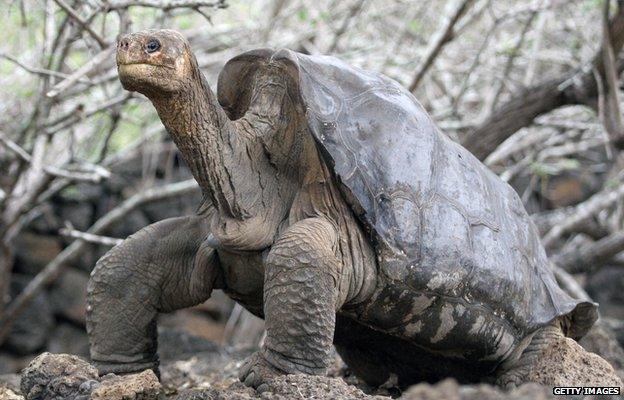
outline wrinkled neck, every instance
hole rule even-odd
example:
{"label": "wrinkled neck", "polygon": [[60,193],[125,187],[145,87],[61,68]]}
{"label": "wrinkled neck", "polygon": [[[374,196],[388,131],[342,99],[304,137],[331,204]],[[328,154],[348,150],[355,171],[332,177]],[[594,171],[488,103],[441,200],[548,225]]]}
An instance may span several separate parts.
{"label": "wrinkled neck", "polygon": [[170,96],[163,96],[151,99],[164,125],[181,152],[184,159],[206,196],[218,210],[238,219],[244,219],[253,214],[252,206],[247,199],[235,191],[237,176],[248,176],[253,173],[253,168],[246,151],[246,144],[218,102],[202,74],[197,70],[195,75],[188,82],[187,89]]}

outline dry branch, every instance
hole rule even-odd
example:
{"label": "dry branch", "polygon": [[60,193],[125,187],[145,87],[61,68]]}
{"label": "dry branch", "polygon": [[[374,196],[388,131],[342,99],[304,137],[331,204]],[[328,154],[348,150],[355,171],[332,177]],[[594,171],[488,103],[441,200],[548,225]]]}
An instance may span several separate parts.
{"label": "dry branch", "polygon": [[89,243],[98,244],[111,247],[119,244],[124,240],[122,239],[115,238],[83,232],[74,229],[69,227],[59,229],[59,234],[62,236],[81,240]]}
{"label": "dry branch", "polygon": [[493,98],[491,101],[490,112],[495,109],[501,95],[506,82],[513,67],[516,59],[519,55],[528,33],[538,12],[534,10],[529,16],[522,29],[510,54],[508,55],[501,79],[499,79],[493,93]]}
{"label": "dry branch", "polygon": [[55,97],[62,92],[66,90],[80,80],[86,75],[90,73],[95,69],[101,66],[101,64],[113,55],[114,48],[113,46],[109,46],[96,55],[89,61],[64,80],[55,85],[46,95],[49,97]]}
{"label": "dry branch", "polygon": [[584,224],[586,220],[600,211],[624,199],[624,185],[621,185],[615,189],[606,189],[594,195],[587,200],[575,206],[569,217],[551,228],[543,237],[542,242],[546,248],[552,247],[562,236],[578,229],[580,225]]}
{"label": "dry branch", "polygon": [[454,37],[454,27],[460,19],[470,8],[474,3],[475,0],[461,0],[460,2],[446,18],[444,23],[439,31],[433,36],[422,60],[419,64],[409,87],[409,91],[413,92],[417,89],[422,79],[433,63],[436,58],[440,53],[444,46],[450,42]]}
{"label": "dry branch", "polygon": [[609,9],[611,2],[607,0],[604,1],[603,14],[602,58],[603,70],[602,75],[596,68],[595,73],[599,97],[599,116],[606,130],[615,143],[622,143],[624,146],[624,132],[620,108],[619,81],[616,62],[617,58],[613,46],[613,39],[609,30]]}
{"label": "dry branch", "polygon": [[56,71],[41,68],[31,67],[26,65],[21,62],[16,58],[10,55],[6,54],[0,54],[0,58],[3,58],[13,63],[21,68],[27,72],[38,75],[43,76],[49,76],[61,78],[66,78],[70,75]]}
{"label": "dry branch", "polygon": [[365,0],[357,0],[349,9],[347,14],[343,20],[341,25],[336,32],[333,39],[331,44],[328,49],[327,53],[333,53],[336,49],[340,39],[347,29],[351,21],[361,10],[364,4]]}
{"label": "dry branch", "polygon": [[589,272],[593,271],[607,263],[616,255],[624,250],[624,231],[620,231],[611,235],[592,243],[579,247],[574,247],[568,251],[558,255],[554,258],[554,262],[562,268],[571,273]]}
{"label": "dry branch", "polygon": [[178,8],[190,8],[194,9],[202,7],[214,7],[221,8],[226,6],[225,0],[145,0],[109,0],[105,2],[104,8],[107,10],[115,10],[126,9],[130,7],[139,7],[158,8],[166,11]]}
{"label": "dry branch", "polygon": [[[531,124],[535,118],[562,106],[576,104],[590,104],[595,101],[598,94],[598,87],[593,72],[595,68],[604,80],[605,71],[603,60],[603,52],[608,51],[601,47],[593,59],[592,68],[580,67],[576,70],[554,79],[533,86],[518,93],[497,109],[481,124],[462,138],[462,144],[467,148],[478,158],[483,160],[508,138],[518,130]],[[608,29],[614,54],[618,54],[624,44],[624,7],[620,6],[611,21]],[[618,60],[617,65],[618,74],[624,70],[624,60]]]}
{"label": "dry branch", "polygon": [[99,34],[92,29],[88,22],[79,15],[77,11],[70,6],[63,0],[54,0],[56,4],[60,7],[73,19],[99,44],[101,48],[107,48],[108,44]]}
{"label": "dry branch", "polygon": [[[73,171],[68,169],[64,169],[52,166],[42,165],[41,169],[50,175],[57,177],[66,178],[77,181],[85,181],[95,183],[99,183],[102,179],[110,178],[110,172],[102,167],[92,168],[94,172]],[[14,142],[9,139],[0,131],[0,143],[7,149],[11,151],[24,161],[31,164],[33,160],[31,155]]]}
{"label": "dry branch", "polygon": [[591,298],[578,282],[568,272],[564,270],[560,267],[554,264],[551,264],[551,269],[553,270],[555,277],[557,281],[564,291],[574,298],[587,301],[591,301]]}

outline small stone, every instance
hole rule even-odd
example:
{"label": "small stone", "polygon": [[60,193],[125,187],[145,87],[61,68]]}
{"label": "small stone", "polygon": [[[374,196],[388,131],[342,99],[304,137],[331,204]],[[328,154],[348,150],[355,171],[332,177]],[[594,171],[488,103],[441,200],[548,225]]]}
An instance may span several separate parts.
{"label": "small stone", "polygon": [[91,392],[90,400],[154,400],[158,399],[161,392],[161,386],[155,374],[150,369],[137,374],[118,376],[110,374],[102,378],[100,385]]}
{"label": "small stone", "polygon": [[95,388],[99,387],[100,384],[101,383],[95,380],[90,380],[83,382],[79,387],[79,392],[83,394],[90,394]]}
{"label": "small stone", "polygon": [[73,398],[79,395],[85,394],[81,390],[82,385],[86,382],[93,381],[97,381],[98,377],[97,369],[81,358],[76,356],[64,354],[52,354],[46,352],[34,359],[22,372],[21,387],[21,391],[27,400],[48,400],[58,398]]}
{"label": "small stone", "polygon": [[24,400],[24,397],[15,393],[15,392],[10,389],[6,388],[0,387],[0,399],[5,400]]}

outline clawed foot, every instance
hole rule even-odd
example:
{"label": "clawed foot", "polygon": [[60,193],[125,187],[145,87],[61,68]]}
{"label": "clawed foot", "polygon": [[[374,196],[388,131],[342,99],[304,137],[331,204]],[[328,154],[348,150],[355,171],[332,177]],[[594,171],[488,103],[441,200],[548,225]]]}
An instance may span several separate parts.
{"label": "clawed foot", "polygon": [[273,366],[262,356],[260,352],[256,352],[247,359],[239,371],[239,378],[246,386],[254,388],[261,393],[269,389],[266,382],[275,377],[286,374],[285,372],[278,369]]}

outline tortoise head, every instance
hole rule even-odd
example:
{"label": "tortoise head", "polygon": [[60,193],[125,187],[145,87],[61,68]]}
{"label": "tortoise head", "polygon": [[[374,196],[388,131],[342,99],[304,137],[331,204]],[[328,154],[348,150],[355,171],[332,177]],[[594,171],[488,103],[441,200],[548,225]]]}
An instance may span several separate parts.
{"label": "tortoise head", "polygon": [[142,93],[149,97],[168,95],[184,90],[193,79],[198,70],[195,58],[186,39],[178,32],[166,29],[160,30],[146,30],[124,35],[119,38],[117,44],[117,64],[120,81],[125,89]]}

